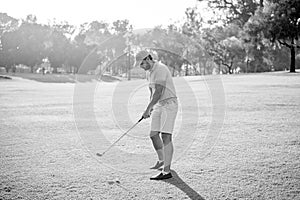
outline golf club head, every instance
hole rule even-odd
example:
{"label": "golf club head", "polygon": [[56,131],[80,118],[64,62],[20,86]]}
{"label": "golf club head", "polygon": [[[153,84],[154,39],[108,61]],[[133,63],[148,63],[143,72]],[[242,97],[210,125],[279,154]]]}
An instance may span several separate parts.
{"label": "golf club head", "polygon": [[101,153],[103,154],[99,153],[96,153],[97,156],[101,157],[105,154]]}
{"label": "golf club head", "polygon": [[115,181],[108,181],[108,184],[111,185],[115,183]]}

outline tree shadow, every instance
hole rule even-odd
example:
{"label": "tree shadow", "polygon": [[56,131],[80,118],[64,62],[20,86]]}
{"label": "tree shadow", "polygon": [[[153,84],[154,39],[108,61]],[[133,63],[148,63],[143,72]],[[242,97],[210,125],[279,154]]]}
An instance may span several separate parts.
{"label": "tree shadow", "polygon": [[190,199],[195,200],[206,200],[203,197],[194,190],[182,180],[174,170],[171,170],[171,172],[173,176],[173,178],[164,180],[163,181],[167,183],[171,184],[175,186],[185,193]]}

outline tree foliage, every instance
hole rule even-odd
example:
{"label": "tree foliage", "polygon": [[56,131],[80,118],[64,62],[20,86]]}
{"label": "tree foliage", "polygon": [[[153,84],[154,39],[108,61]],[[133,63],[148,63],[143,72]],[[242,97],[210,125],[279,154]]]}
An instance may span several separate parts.
{"label": "tree foliage", "polygon": [[222,15],[224,13],[226,18],[225,22],[228,24],[234,23],[240,26],[241,27],[246,23],[251,16],[253,16],[258,7],[263,5],[263,0],[257,1],[259,0],[198,0],[201,1],[208,2],[208,5],[213,9],[221,10],[222,12],[221,11]]}
{"label": "tree foliage", "polygon": [[[129,73],[133,65],[133,53],[143,48],[147,47],[156,53],[158,59],[169,65],[173,75],[193,75],[217,73],[260,72],[275,70],[283,70],[287,68],[290,56],[290,71],[295,71],[297,53],[296,49],[299,45],[299,1],[292,0],[200,0],[206,2],[215,13],[220,21],[211,19],[208,23],[204,20],[198,7],[187,8],[185,12],[185,18],[181,23],[171,24],[166,27],[158,26],[142,34],[134,34],[130,22],[126,20],[117,20],[111,23],[100,21],[87,22],[76,27],[66,22],[59,22],[53,21],[46,25],[37,23],[37,18],[33,15],[29,15],[23,20],[15,19],[4,13],[0,13],[0,65],[8,70],[19,64],[30,66],[33,73],[46,59],[50,63],[54,73],[63,68],[69,72],[90,73],[104,69],[113,74],[118,74]],[[79,67],[84,66],[85,71]]]}
{"label": "tree foliage", "polygon": [[266,2],[264,9],[258,9],[254,16],[250,18],[245,27],[246,32],[251,36],[255,38],[266,38],[270,40],[274,43],[278,43],[290,49],[290,72],[295,72],[295,66],[296,48],[300,48],[299,44],[300,26],[300,2],[296,0],[270,0],[267,4]]}

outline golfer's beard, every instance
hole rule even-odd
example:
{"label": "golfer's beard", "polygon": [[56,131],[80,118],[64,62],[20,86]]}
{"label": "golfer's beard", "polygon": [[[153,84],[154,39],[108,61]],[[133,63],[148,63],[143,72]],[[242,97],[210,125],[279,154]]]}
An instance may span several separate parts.
{"label": "golfer's beard", "polygon": [[145,69],[147,70],[147,71],[151,69],[151,66],[148,62]]}

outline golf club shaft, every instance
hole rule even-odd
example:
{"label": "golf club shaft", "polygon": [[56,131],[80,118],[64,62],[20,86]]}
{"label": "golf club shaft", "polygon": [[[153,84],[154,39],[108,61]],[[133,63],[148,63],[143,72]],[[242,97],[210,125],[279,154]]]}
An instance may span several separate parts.
{"label": "golf club shaft", "polygon": [[101,154],[103,155],[108,151],[119,141],[131,130],[143,119],[143,117],[135,123],[132,127],[123,134],[112,144]]}

